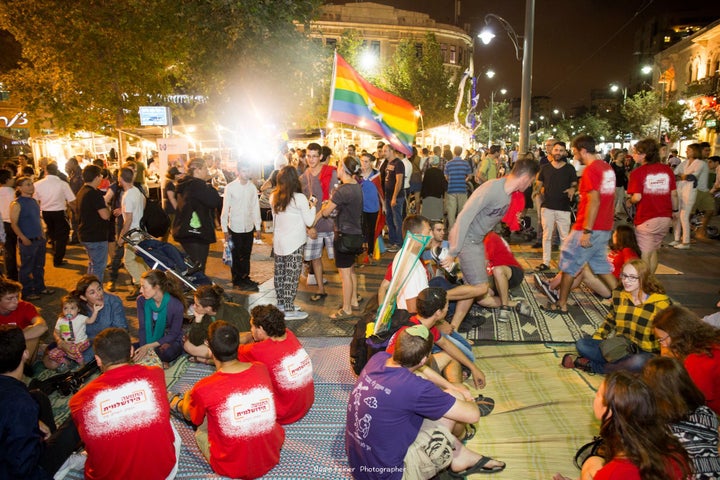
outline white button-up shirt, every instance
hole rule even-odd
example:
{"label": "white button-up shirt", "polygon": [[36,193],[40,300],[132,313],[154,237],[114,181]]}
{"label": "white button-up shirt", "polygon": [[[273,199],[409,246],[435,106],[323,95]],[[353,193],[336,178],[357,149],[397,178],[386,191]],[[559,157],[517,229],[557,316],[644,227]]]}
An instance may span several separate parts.
{"label": "white button-up shirt", "polygon": [[34,197],[39,203],[42,211],[64,211],[67,207],[67,203],[74,201],[75,197],[68,183],[54,175],[47,175],[45,178],[35,183],[35,190]]}
{"label": "white button-up shirt", "polygon": [[239,179],[235,179],[225,187],[224,194],[223,205],[220,218],[222,231],[225,232],[231,231],[237,233],[244,233],[251,232],[254,227],[257,232],[261,230],[261,220],[258,193],[258,190],[250,180],[246,184],[242,184]]}

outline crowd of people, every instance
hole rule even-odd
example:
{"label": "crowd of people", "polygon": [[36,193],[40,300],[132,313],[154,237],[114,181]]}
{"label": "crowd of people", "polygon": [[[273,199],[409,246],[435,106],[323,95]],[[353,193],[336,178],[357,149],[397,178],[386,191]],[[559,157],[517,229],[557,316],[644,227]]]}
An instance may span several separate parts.
{"label": "crowd of people", "polygon": [[[593,138],[582,134],[570,144],[550,138],[542,155],[507,153],[497,144],[484,152],[436,147],[405,154],[382,142],[374,153],[352,147],[333,166],[332,151],[315,143],[281,158],[260,189],[252,181],[249,165],[241,160],[227,176],[213,160],[199,158],[169,168],[163,190],[163,206],[172,223],[168,232],[202,274],[218,229],[231,249],[231,286],[250,293],[259,289],[251,277],[250,257],[264,221],[272,220],[277,305],[256,306],[251,312],[225,301],[222,286],[202,284],[194,293],[189,326],[183,326],[189,303],[174,275],[149,268],[133,248],[149,196],[147,177],[149,166],[139,157],[128,158],[112,176],[101,162],[81,166],[77,160],[67,162],[65,179],[54,162],[41,162],[40,181],[25,166],[0,169],[0,207],[5,229],[5,275],[0,281],[0,386],[3,392],[2,422],[26,434],[28,441],[3,467],[9,478],[40,478],[55,471],[81,441],[86,450],[85,475],[97,479],[112,473],[169,479],[177,472],[180,440],[170,421],[171,414],[196,426],[196,444],[216,473],[238,478],[261,477],[278,463],[287,425],[302,419],[314,402],[311,359],[285,322],[309,317],[295,301],[303,270],[308,284],[318,286],[308,301],[327,302],[322,250],[340,272],[342,300],[330,320],[357,318],[363,293],[376,295],[380,305],[388,294],[410,319],[392,338],[386,351],[370,358],[349,398],[345,439],[349,462],[355,478],[429,478],[446,469],[452,478],[502,471],[507,465],[463,446],[475,433],[474,423],[493,410],[493,399],[469,394],[465,379],[481,390],[487,381],[475,361],[471,342],[458,333],[473,316],[475,305],[499,310],[498,321],[508,321],[508,312],[524,305],[509,294],[525,277],[507,242],[495,232],[502,222],[518,229],[520,215],[535,202],[542,259],[534,280],[550,300],[543,308],[550,315],[567,315],[570,290],[582,282],[611,302],[610,311],[595,335],[577,340],[577,353],[564,356],[561,365],[607,375],[594,404],[605,447],[582,468],[598,478],[657,478],[720,473],[716,411],[720,396],[712,375],[720,366],[720,331],[676,305],[656,278],[657,251],[672,226],[677,249],[690,249],[690,214],[698,208],[704,213],[696,238],[708,236],[708,222],[717,211],[712,195],[720,186],[708,180],[708,165],[720,168],[699,143],[688,146],[686,159],[672,169],[656,141],[641,140],[631,153],[616,149],[602,160]],[[32,364],[48,326],[31,301],[56,293],[44,283],[45,250],[50,240],[54,266],[64,268],[67,241],[83,244],[89,269],[66,298],[41,359],[46,368],[62,372],[95,361],[103,374],[83,387],[70,401],[71,421],[57,427],[47,411],[47,398],[18,384]],[[169,400],[160,367],[167,368],[185,352],[191,361],[215,366],[216,372]],[[395,254],[378,292],[361,292],[355,269],[372,261],[386,228],[388,251]],[[137,306],[138,342],[131,341],[123,302],[115,294],[121,262],[133,280],[129,299]],[[400,250],[408,234],[429,238],[426,248],[405,275]],[[550,269],[556,230],[561,244],[558,276],[546,281],[540,274]],[[10,415],[5,401],[33,402],[20,416]],[[394,276],[403,273],[400,289],[388,292]],[[633,211],[629,225],[615,225],[625,211]],[[125,442],[133,443],[132,451],[119,454]],[[109,262],[110,282],[103,283]],[[636,434],[622,435],[628,425]]]}

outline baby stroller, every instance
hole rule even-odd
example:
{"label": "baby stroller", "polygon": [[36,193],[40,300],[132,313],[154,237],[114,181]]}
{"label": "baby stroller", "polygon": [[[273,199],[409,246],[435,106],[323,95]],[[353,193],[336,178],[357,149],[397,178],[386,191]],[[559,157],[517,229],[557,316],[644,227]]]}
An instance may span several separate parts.
{"label": "baby stroller", "polygon": [[142,258],[151,269],[157,269],[169,272],[181,281],[186,288],[193,291],[200,285],[212,284],[211,280],[203,273],[199,271],[199,267],[172,244],[160,241],[141,229],[134,229],[129,231],[123,236],[123,240],[131,247],[136,254]]}

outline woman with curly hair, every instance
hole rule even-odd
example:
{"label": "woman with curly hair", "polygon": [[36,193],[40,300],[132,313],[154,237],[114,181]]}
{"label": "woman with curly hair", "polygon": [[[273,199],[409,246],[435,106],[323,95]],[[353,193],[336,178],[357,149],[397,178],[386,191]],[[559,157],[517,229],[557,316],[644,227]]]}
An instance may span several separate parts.
{"label": "woman with curly hair", "polygon": [[[618,370],[641,371],[645,363],[655,354],[661,351],[653,329],[653,320],[656,314],[669,306],[671,302],[664,289],[641,259],[633,259],[624,264],[620,278],[623,288],[612,290],[612,306],[604,322],[592,336],[579,339],[576,343],[578,356],[568,353],[562,358],[562,366],[566,368],[577,368],[596,373],[608,373]],[[601,343],[613,333],[619,337],[624,337],[628,342],[628,351],[626,355],[611,362],[606,359],[602,352]]]}
{"label": "woman with curly hair", "polygon": [[684,307],[673,305],[658,314],[653,323],[656,337],[660,345],[662,355],[676,358],[683,363],[693,381],[704,395],[708,406],[716,412],[720,413],[720,345],[720,330],[702,321],[692,312]]}
{"label": "woman with curly hair", "polygon": [[706,405],[706,400],[703,394],[693,382],[681,362],[674,358],[666,357],[655,357],[648,362],[643,370],[643,379],[654,393],[659,417],[664,421],[686,450],[693,464],[694,476],[697,480],[720,477],[720,456],[718,452],[718,420],[714,411]]}
{"label": "woman with curly hair", "polygon": [[[594,478],[594,480],[649,480],[688,479],[691,474],[691,463],[687,453],[678,440],[669,433],[666,425],[658,413],[654,397],[649,387],[638,377],[626,372],[614,372],[607,377],[598,390],[593,403],[594,416],[601,421],[600,434],[603,440],[603,445],[600,451],[602,457],[591,457],[583,463],[582,478]],[[557,473],[552,480],[569,480],[569,478]]]}
{"label": "woman with curly hair", "polygon": [[307,197],[303,194],[296,169],[292,166],[284,166],[277,175],[277,185],[270,198],[274,221],[273,247],[274,251],[274,279],[278,308],[285,312],[285,318],[289,320],[301,320],[307,318],[308,314],[294,305],[295,298],[303,263],[303,253],[307,239],[307,229],[313,225],[315,218],[315,199],[309,202]]}

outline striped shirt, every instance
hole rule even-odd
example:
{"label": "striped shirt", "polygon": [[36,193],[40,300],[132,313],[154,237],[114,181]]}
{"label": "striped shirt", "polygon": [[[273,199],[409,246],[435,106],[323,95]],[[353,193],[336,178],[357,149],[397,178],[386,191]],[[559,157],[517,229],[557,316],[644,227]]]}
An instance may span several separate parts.
{"label": "striped shirt", "polygon": [[448,180],[448,193],[452,194],[463,193],[467,193],[466,179],[472,172],[472,171],[468,163],[460,157],[455,157],[445,165],[444,173]]}

